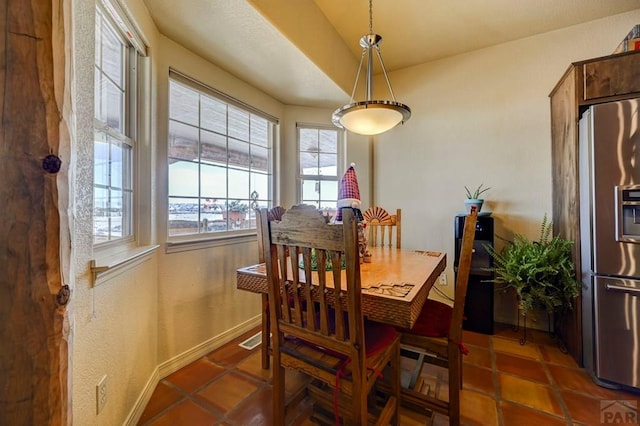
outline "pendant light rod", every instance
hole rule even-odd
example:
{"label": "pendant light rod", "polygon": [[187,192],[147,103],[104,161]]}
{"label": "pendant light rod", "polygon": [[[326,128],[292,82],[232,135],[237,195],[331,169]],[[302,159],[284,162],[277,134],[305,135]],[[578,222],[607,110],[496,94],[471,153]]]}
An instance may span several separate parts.
{"label": "pendant light rod", "polygon": [[[369,0],[369,34],[363,36],[360,40],[360,45],[363,49],[351,97],[350,103],[339,108],[333,113],[332,121],[337,126],[359,134],[372,135],[384,132],[409,119],[411,115],[410,107],[396,101],[387,71],[383,61],[379,46],[382,41],[382,36],[373,33],[373,17],[372,4],[373,0]],[[373,49],[378,57],[392,100],[373,100]],[[365,59],[366,54],[367,58],[365,81],[365,101],[354,101],[355,95]]]}

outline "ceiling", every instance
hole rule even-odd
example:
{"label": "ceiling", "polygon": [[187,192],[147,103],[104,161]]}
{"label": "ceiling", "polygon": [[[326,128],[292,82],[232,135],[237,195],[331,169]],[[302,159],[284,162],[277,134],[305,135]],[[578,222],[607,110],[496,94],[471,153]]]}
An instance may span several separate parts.
{"label": "ceiling", "polygon": [[[349,100],[361,52],[358,39],[369,31],[369,2],[363,0],[144,0],[160,32],[220,67],[286,104],[322,107],[335,107]],[[640,0],[375,0],[373,4],[373,32],[383,36],[381,51],[387,70],[391,71],[617,14],[640,8]]]}

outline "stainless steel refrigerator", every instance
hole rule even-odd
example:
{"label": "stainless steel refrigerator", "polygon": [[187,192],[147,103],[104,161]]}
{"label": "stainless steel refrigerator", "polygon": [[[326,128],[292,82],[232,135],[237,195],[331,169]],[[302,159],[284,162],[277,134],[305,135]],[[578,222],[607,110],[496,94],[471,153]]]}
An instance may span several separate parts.
{"label": "stainless steel refrigerator", "polygon": [[640,99],[594,105],[582,115],[579,128],[581,262],[584,287],[582,303],[583,317],[583,350],[585,367],[592,372],[597,382],[606,387],[630,387],[640,391],[640,122],[639,113]]}

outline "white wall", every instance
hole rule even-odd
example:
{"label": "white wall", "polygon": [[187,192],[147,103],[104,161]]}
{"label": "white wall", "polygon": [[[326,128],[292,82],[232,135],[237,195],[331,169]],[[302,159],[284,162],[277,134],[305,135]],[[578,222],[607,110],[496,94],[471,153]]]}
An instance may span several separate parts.
{"label": "white wall", "polygon": [[[465,185],[474,187],[482,183],[493,188],[484,194],[486,201],[482,211],[492,211],[497,235],[510,238],[514,231],[536,238],[543,216],[552,214],[550,120],[549,93],[572,62],[611,54],[632,27],[640,21],[640,10],[456,56],[391,73],[390,77],[398,97],[412,108],[413,116],[406,124],[378,137],[374,144],[375,200],[384,207],[403,209],[403,247],[446,251],[448,283],[453,283],[453,219],[457,212],[464,211]],[[513,320],[513,305],[503,306],[498,299],[497,320],[506,321]],[[442,288],[452,296],[453,285]]]}
{"label": "white wall", "polygon": [[[89,266],[94,257],[92,241],[93,161],[93,107],[95,3],[91,0],[67,2],[73,10],[72,21],[73,50],[71,54],[72,76],[68,82],[71,86],[74,121],[71,130],[72,135],[71,174],[73,181],[71,213],[73,217],[71,258],[74,272],[70,309],[72,356],[70,371],[72,382],[70,393],[73,425],[107,425],[122,424],[158,366],[157,343],[157,263],[155,255],[132,268],[126,268],[94,288]],[[155,46],[155,29],[139,0],[130,2],[136,13],[138,25],[151,46]],[[103,411],[97,416],[95,385],[107,374],[107,403]],[[147,146],[152,143],[150,126],[147,120],[140,143]],[[154,208],[148,204],[143,207],[143,217],[151,217]],[[152,177],[146,176],[147,185]]]}

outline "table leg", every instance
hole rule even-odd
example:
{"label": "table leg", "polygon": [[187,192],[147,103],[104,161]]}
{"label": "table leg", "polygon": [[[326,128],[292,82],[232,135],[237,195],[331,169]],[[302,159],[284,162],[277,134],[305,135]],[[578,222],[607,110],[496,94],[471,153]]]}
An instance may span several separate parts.
{"label": "table leg", "polygon": [[268,295],[264,293],[261,294],[262,300],[262,342],[261,346],[262,356],[262,369],[269,369],[270,365],[269,347],[270,345],[270,317],[268,301]]}

